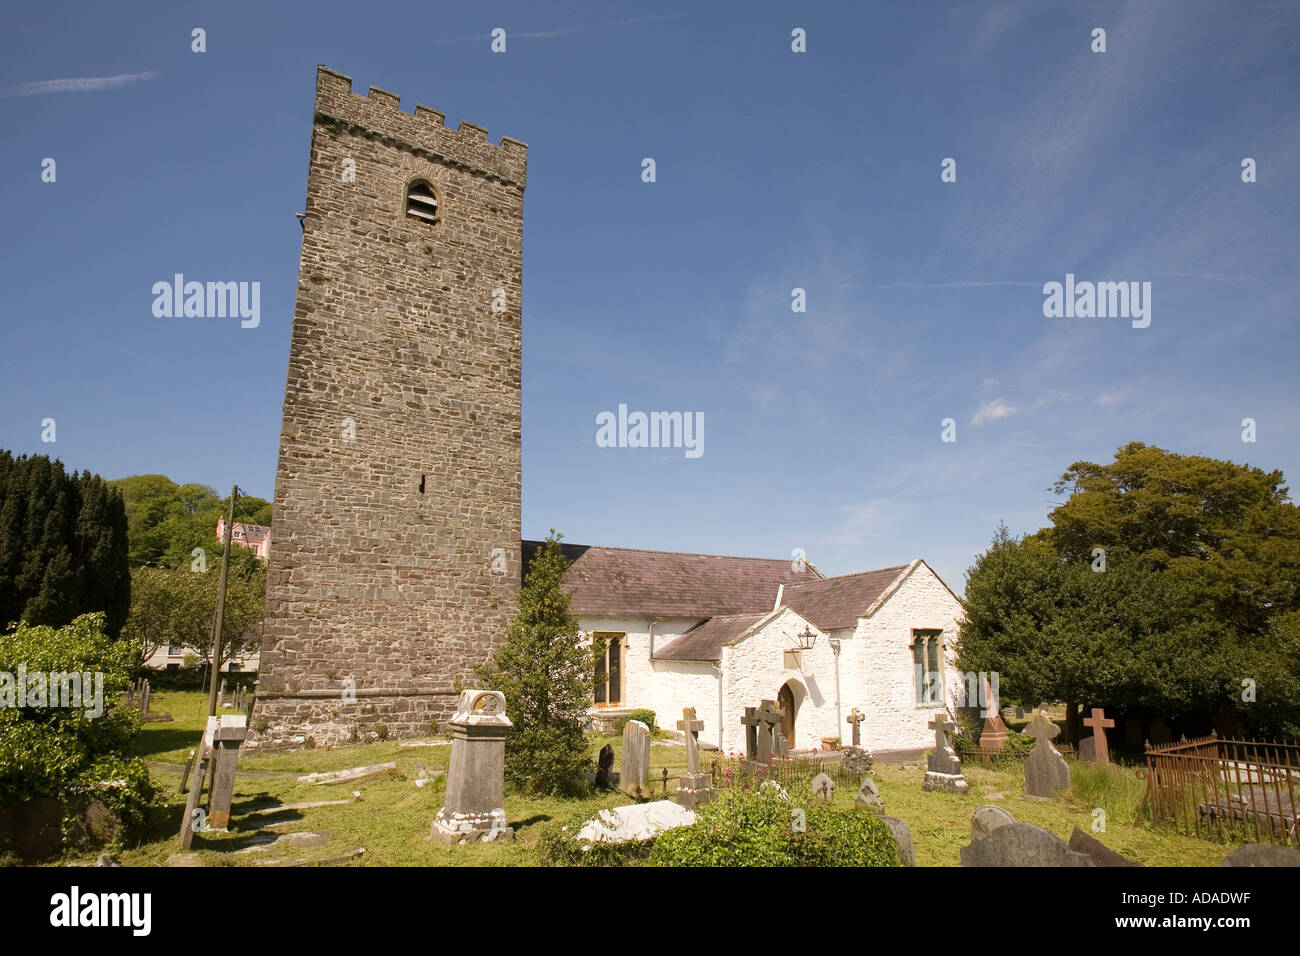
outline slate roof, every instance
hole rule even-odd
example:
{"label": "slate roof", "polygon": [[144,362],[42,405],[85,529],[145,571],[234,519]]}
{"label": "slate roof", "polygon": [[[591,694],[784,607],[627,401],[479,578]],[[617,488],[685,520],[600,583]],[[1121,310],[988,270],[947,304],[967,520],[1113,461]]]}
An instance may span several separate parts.
{"label": "slate roof", "polygon": [[911,565],[903,565],[787,586],[782,601],[820,629],[825,630],[855,626],[858,618],[863,617],[875,602]]}
{"label": "slate roof", "polygon": [[[794,571],[790,559],[747,558],[567,544],[561,543],[562,554],[572,562],[563,582],[571,594],[571,611],[589,617],[709,618],[720,615],[766,614],[773,608],[778,587],[822,580],[824,576],[809,563],[804,571]],[[521,541],[524,573],[543,542]]]}
{"label": "slate roof", "polygon": [[655,649],[654,660],[695,661],[720,661],[721,646],[734,640],[768,616],[771,612],[754,614],[718,616],[708,619],[669,643]]}

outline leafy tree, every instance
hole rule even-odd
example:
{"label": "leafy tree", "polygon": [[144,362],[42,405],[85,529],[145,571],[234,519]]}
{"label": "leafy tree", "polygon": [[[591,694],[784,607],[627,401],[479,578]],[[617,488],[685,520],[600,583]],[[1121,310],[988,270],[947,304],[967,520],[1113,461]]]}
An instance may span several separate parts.
{"label": "leafy tree", "polygon": [[[222,546],[216,535],[217,522],[228,514],[229,497],[222,498],[212,487],[199,484],[178,485],[164,475],[135,475],[112,482],[124,497],[129,530],[131,566],[189,567],[195,547],[204,549],[209,566],[220,561]],[[272,504],[263,499],[240,495],[237,505],[235,521],[270,526]],[[232,554],[246,549],[234,548]]]}
{"label": "leafy tree", "polygon": [[592,700],[595,660],[591,647],[578,639],[578,618],[569,611],[570,598],[561,585],[568,563],[561,554],[560,537],[553,529],[533,559],[518,598],[518,610],[507,627],[506,638],[486,664],[476,669],[476,675],[489,688],[503,692],[513,729],[507,737],[505,755],[507,780],[532,793],[573,795],[586,791],[586,774],[593,764],[581,725]]}
{"label": "leafy tree", "polygon": [[[997,670],[1002,692],[1022,700],[1066,700],[1072,739],[1079,737],[1075,703],[1121,710],[1136,706],[1206,721],[1236,719],[1257,730],[1300,727],[1300,681],[1295,652],[1300,639],[1297,582],[1300,578],[1300,511],[1288,499],[1281,474],[1131,443],[1119,449],[1112,465],[1075,462],[1054,488],[1071,496],[1051,513],[1052,526],[1016,541],[1001,527],[989,548],[969,571],[959,661],[962,670]],[[1256,681],[1256,701],[1242,701],[1242,679]],[[1104,548],[1105,572],[1093,571],[1095,548]]]}
{"label": "leafy tree", "polygon": [[124,505],[119,493],[90,472],[67,474],[61,463],[44,456],[13,458],[8,452],[0,451],[0,624],[18,621],[62,627],[85,612],[104,611],[106,632],[116,637],[124,622],[129,604],[128,551]]}

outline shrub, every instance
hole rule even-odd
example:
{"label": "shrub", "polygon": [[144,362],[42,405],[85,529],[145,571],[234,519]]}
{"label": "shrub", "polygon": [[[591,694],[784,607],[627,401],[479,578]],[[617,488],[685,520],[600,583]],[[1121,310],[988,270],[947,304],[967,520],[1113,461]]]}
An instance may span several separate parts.
{"label": "shrub", "polygon": [[379,740],[386,740],[389,734],[389,730],[385,724],[381,723],[376,725],[375,732]]}
{"label": "shrub", "polygon": [[102,801],[123,823],[116,842],[140,834],[151,809],[160,802],[142,758],[126,758],[125,753],[139,729],[139,713],[109,707],[126,688],[134,661],[133,650],[127,641],[112,641],[104,631],[104,614],[88,614],[61,628],[20,625],[0,637],[0,672],[15,674],[25,669],[28,679],[57,672],[101,674],[103,713],[93,716],[94,702],[83,697],[83,707],[36,705],[0,707],[0,806],[44,796],[61,799],[65,809],[65,833],[75,824],[76,809],[92,798]]}
{"label": "shrub", "polygon": [[[897,848],[887,825],[875,815],[858,810],[838,809],[820,802],[805,789],[796,788],[786,797],[774,788],[754,790],[731,789],[720,791],[717,801],[697,809],[696,824],[666,832],[656,840],[648,863],[657,866],[899,866]],[[791,811],[803,809],[806,825],[804,832],[795,832]]]}
{"label": "shrub", "polygon": [[653,710],[645,709],[636,709],[631,711],[627,715],[618,717],[615,723],[615,731],[617,735],[622,735],[628,722],[634,719],[643,723],[649,728],[652,735],[658,730],[655,723],[656,715]]}

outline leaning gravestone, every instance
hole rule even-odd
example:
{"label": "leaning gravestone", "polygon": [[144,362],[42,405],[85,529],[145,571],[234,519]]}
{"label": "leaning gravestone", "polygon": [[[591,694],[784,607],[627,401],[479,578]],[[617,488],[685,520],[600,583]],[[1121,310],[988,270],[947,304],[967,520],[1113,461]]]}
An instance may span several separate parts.
{"label": "leaning gravestone", "polygon": [[1115,727],[1115,720],[1105,717],[1104,708],[1091,708],[1091,717],[1083,719],[1082,723],[1093,730],[1092,744],[1088,749],[1086,757],[1081,741],[1079,749],[1079,759],[1105,764],[1109,762],[1109,753],[1106,729]]}
{"label": "leaning gravestone", "polygon": [[648,791],[649,755],[650,731],[646,724],[636,720],[629,720],[624,728],[620,781],[620,788],[634,796],[639,796]]}
{"label": "leaning gravestone", "polygon": [[1242,846],[1229,854],[1219,866],[1223,867],[1300,867],[1300,850],[1280,845],[1255,843]]}
{"label": "leaning gravestone", "polygon": [[449,723],[453,736],[446,788],[446,801],[431,824],[431,837],[448,844],[514,839],[514,830],[509,827],[503,806],[504,784],[504,745],[507,731],[513,726],[506,714],[504,697],[500,692],[485,690],[466,690],[461,693],[456,710]]}
{"label": "leaning gravestone", "polygon": [[1016,822],[1013,816],[1002,808],[989,805],[985,805],[978,808],[973,814],[971,820],[971,830],[972,842],[986,837],[999,828],[1010,825]]}
{"label": "leaning gravestone", "polygon": [[915,856],[910,829],[906,822],[899,818],[889,816],[885,816],[880,819],[888,826],[896,844],[901,865],[907,867],[916,867]]}
{"label": "leaning gravestone", "polygon": [[1145,867],[1142,863],[1130,860],[1083,831],[1076,826],[1073,830],[1068,845],[1070,849],[1090,856],[1097,867]]}
{"label": "leaning gravestone", "polygon": [[1059,790],[1069,787],[1071,782],[1070,769],[1065,760],[1050,742],[1060,733],[1060,728],[1040,710],[1034,717],[1025,732],[1036,739],[1036,745],[1025,761],[1024,767],[1026,796],[1054,798]]}
{"label": "leaning gravestone", "polygon": [[961,794],[967,793],[969,788],[962,772],[960,761],[951,745],[949,735],[956,728],[956,724],[949,720],[945,712],[937,712],[928,725],[935,733],[935,746],[927,759],[927,769],[923,782],[923,791],[944,790]]}
{"label": "leaning gravestone", "polygon": [[960,849],[961,865],[965,867],[1091,867],[1095,865],[1091,857],[1071,850],[1062,840],[1043,828],[1027,823],[1014,823],[997,828],[982,838],[974,838],[971,844]]}
{"label": "leaning gravestone", "polygon": [[855,807],[877,813],[884,814],[885,806],[877,785],[873,779],[868,776],[862,783],[854,799]]}
{"label": "leaning gravestone", "polygon": [[594,784],[596,789],[603,790],[613,789],[611,777],[614,760],[614,752],[611,745],[607,744],[601,748],[598,758],[597,770]]}
{"label": "leaning gravestone", "polygon": [[691,809],[700,804],[711,802],[716,798],[716,792],[713,788],[711,774],[700,772],[698,753],[698,734],[704,727],[703,721],[697,719],[695,708],[684,708],[682,720],[677,722],[677,728],[683,732],[686,744],[688,773],[680,777],[676,800],[683,807]]}
{"label": "leaning gravestone", "polygon": [[816,775],[812,780],[810,785],[814,793],[824,802],[828,803],[832,801],[836,785],[834,781],[830,776],[823,772]]}

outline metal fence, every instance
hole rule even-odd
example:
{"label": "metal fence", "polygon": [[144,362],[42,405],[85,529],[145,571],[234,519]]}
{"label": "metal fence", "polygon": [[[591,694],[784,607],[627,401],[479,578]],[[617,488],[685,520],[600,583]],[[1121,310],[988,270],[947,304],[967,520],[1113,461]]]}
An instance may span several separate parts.
{"label": "metal fence", "polygon": [[1214,735],[1158,746],[1146,745],[1147,769],[1137,774],[1147,783],[1137,820],[1147,819],[1155,826],[1169,826],[1187,833],[1236,837],[1255,841],[1300,845],[1296,797],[1300,787],[1300,744],[1277,741],[1222,739]]}
{"label": "metal fence", "polygon": [[741,782],[773,780],[784,788],[795,784],[808,784],[818,773],[826,773],[838,786],[847,785],[855,788],[862,783],[863,774],[853,773],[844,768],[840,760],[825,760],[815,757],[799,755],[790,755],[773,759],[769,764],[759,764],[741,757],[718,756],[713,758],[709,769],[714,787],[724,787],[736,785]]}

